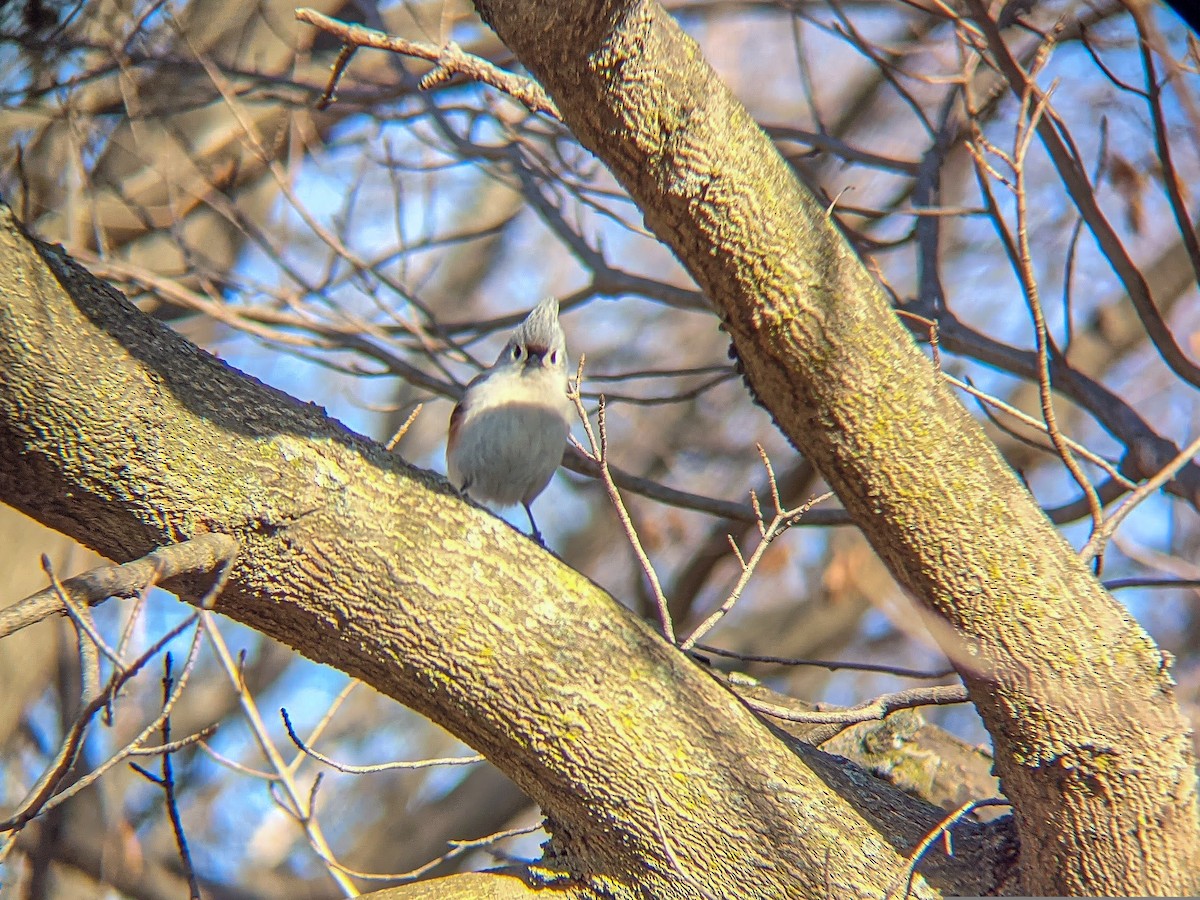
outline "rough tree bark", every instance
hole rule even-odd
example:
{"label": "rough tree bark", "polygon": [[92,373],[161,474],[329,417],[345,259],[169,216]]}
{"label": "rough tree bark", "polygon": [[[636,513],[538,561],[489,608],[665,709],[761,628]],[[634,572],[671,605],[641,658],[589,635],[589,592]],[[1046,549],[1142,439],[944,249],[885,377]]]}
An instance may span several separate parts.
{"label": "rough tree bark", "polygon": [[[483,753],[537,801],[548,816],[554,851],[529,877],[579,897],[780,897],[883,894],[905,881],[906,855],[943,814],[812,749],[788,746],[703,669],[666,643],[602,591],[495,517],[458,499],[441,478],[413,468],[303,404],[234,371],[142,313],[55,249],[31,241],[0,206],[0,499],[121,562],[207,530],[234,535],[243,547],[216,609],[365,681],[441,724]],[[986,892],[1009,875],[1006,829],[969,826],[956,830],[955,856],[926,855],[913,895]],[[204,581],[184,578],[167,585],[193,600],[203,594]]]}
{"label": "rough tree bark", "polygon": [[482,15],[550,94],[572,132],[609,167],[640,207],[650,228],[675,251],[721,314],[752,390],[792,441],[816,464],[895,577],[945,626],[933,628],[965,679],[995,744],[998,774],[1017,814],[1025,888],[1037,894],[1191,894],[1200,889],[1200,831],[1197,824],[1196,773],[1188,725],[1177,707],[1164,655],[1075,555],[904,331],[862,263],[674,20],[653,0],[561,3],[557,0],[477,0]]}
{"label": "rough tree bark", "polygon": [[[557,853],[539,873],[564,873],[563,890],[587,896],[880,896],[895,885],[912,841],[911,805],[856,790],[856,777],[819,754],[794,754],[730,695],[584,579],[423,474],[277,393],[235,373],[152,322],[51,250],[37,249],[5,221],[0,246],[0,498],[121,561],[205,530],[233,533],[245,549],[218,608],[317,659],[338,666],[435,719],[490,757],[547,811]],[[792,440],[815,461],[898,579],[948,627],[934,629],[962,671],[996,744],[998,772],[1018,814],[1025,890],[1035,893],[1191,893],[1200,885],[1194,766],[1187,732],[1159,651],[1073,556],[895,320],[861,264],[673,21],[654,3],[480,2],[484,16],[550,92],[574,132],[609,165],[718,307],[753,389]],[[998,880],[979,845],[964,840],[951,861],[934,854],[927,870],[937,886],[956,893],[980,893]],[[474,896],[522,895],[520,881],[479,878]]]}

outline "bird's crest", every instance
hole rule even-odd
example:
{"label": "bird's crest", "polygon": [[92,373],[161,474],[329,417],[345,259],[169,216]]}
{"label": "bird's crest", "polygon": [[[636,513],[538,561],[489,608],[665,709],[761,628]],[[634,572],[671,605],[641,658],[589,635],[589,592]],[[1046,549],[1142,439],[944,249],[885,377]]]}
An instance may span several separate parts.
{"label": "bird's crest", "polygon": [[559,305],[556,298],[550,297],[541,301],[529,314],[513,333],[509,343],[513,345],[519,344],[526,347],[536,347],[548,350],[554,349],[565,350],[565,337],[558,320]]}

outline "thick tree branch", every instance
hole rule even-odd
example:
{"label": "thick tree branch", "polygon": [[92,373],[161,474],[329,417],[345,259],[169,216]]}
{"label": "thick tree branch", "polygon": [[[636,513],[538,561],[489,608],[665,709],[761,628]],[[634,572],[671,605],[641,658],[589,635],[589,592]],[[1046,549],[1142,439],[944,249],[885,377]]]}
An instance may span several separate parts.
{"label": "thick tree branch", "polygon": [[813,197],[802,189],[761,130],[705,63],[692,39],[652,0],[613,0],[597,4],[564,4],[547,0],[477,0],[483,16],[546,89],[574,134],[606,163],[644,212],[647,224],[674,249],[716,308],[731,336],[751,387],[789,437],[818,466],[897,579],[932,612],[938,638],[959,667],[995,743],[998,768],[1021,830],[1025,887],[1034,894],[1188,894],[1200,887],[1200,848],[1193,753],[1164,659],[1151,640],[1081,564],[896,321],[879,289]]}
{"label": "thick tree branch", "polygon": [[[823,896],[830,882],[877,897],[904,866],[914,816],[843,799],[855,779],[832,786],[830,773],[797,756],[716,681],[589,582],[496,518],[458,499],[441,479],[412,467],[305,406],[236,372],[150,319],[54,249],[29,241],[4,208],[0,231],[0,269],[5,300],[0,315],[0,498],[121,561],[204,531],[233,535],[241,548],[215,609],[363,680],[430,717],[484,753],[549,815],[558,853],[549,864],[569,877],[578,896],[593,896],[619,885],[661,897],[695,894],[662,847],[663,828],[687,874],[725,897]],[[980,857],[966,850],[923,869],[946,888],[979,883]],[[182,575],[175,585],[184,596],[198,597],[202,584]],[[934,895],[922,881],[913,895]]]}

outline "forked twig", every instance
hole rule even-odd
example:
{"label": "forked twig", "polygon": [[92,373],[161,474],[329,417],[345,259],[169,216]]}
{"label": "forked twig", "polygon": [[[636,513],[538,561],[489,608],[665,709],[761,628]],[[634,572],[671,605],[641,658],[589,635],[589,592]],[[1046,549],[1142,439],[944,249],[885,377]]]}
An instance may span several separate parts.
{"label": "forked twig", "polygon": [[83,708],[70,727],[53,760],[16,810],[0,823],[0,831],[17,831],[38,815],[49,811],[92,784],[105,772],[143,747],[144,743],[162,724],[183,691],[198,654],[200,631],[196,628],[183,670],[160,714],[123,748],[63,790],[58,789],[77,757],[89,724],[95,715],[107,706],[120,689],[151,659],[188,627],[196,623],[198,614],[193,614],[167,633],[130,664],[116,667],[105,689]]}
{"label": "forked twig", "polygon": [[237,694],[239,703],[259,747],[277,777],[272,783],[282,785],[288,803],[281,804],[282,808],[294,817],[303,829],[313,850],[321,859],[330,875],[347,897],[357,896],[359,892],[351,879],[334,860],[334,856],[312,811],[312,791],[307,798],[302,796],[290,769],[283,759],[268,732],[264,721],[241,676],[240,668],[231,654],[212,613],[206,610],[200,613],[204,630],[230,682]]}
{"label": "forked twig", "polygon": [[1137,506],[1169,481],[1200,452],[1200,437],[1197,437],[1169,463],[1155,475],[1129,494],[1094,533],[1080,553],[1082,559],[1089,561],[1103,553],[1109,541],[1121,523]]}
{"label": "forked twig", "polygon": [[[182,864],[188,883],[190,900],[200,900],[201,894],[199,885],[179,810],[175,779],[171,755],[180,745],[184,746],[200,738],[193,736],[192,740],[171,741],[171,720],[169,714],[163,718],[161,729],[163,743],[159,749],[161,754],[161,775],[156,775],[134,762],[129,765],[150,781],[163,789],[165,802]],[[169,703],[173,685],[171,653],[164,655],[164,674],[162,679],[163,699],[164,707]]]}
{"label": "forked twig", "polygon": [[[1067,191],[1101,250],[1101,254],[1118,276],[1149,338],[1163,360],[1181,379],[1193,385],[1200,385],[1200,368],[1186,356],[1157,307],[1148,282],[1131,257],[1128,250],[1101,209],[1097,193],[1089,179],[1077,149],[1068,138],[1070,131],[1053,110],[1048,110],[1036,123],[1036,131]],[[1017,97],[1033,96],[1039,99],[1042,92],[1014,55],[984,0],[966,0],[970,18],[978,25],[998,68]]]}
{"label": "forked twig", "polygon": [[577,450],[597,465],[608,495],[617,513],[628,540],[650,584],[657,610],[661,632],[664,638],[674,645],[676,638],[668,604],[656,572],[641,542],[628,511],[623,502],[608,466],[606,415],[604,395],[600,396],[598,401],[597,422],[599,437],[593,429],[582,399],[581,389],[585,357],[581,353],[575,381],[568,395],[574,404],[591,448],[590,452],[572,438]]}
{"label": "forked twig", "polygon": [[765,521],[757,495],[753,490],[750,495],[758,520],[760,540],[749,560],[745,559],[731,536],[729,540],[742,571],[734,587],[722,605],[708,616],[679,647],[684,651],[690,650],[729,613],[739,600],[771,543],[798,521],[815,505],[834,495],[830,492],[813,498],[793,509],[784,509],[776,477],[769,459],[763,447],[758,444],[758,450],[768,476],[768,482],[775,513],[769,525]]}
{"label": "forked twig", "polygon": [[[406,40],[360,25],[343,22],[309,8],[300,8],[294,13],[297,19],[315,26],[341,40],[344,46],[380,49],[424,60],[434,64],[435,68],[421,79],[420,86],[425,91],[442,83],[458,74],[495,88],[519,101],[531,111],[543,113],[557,119],[562,119],[556,106],[537,82],[500,69],[483,58],[465,52],[452,41],[440,46]],[[321,99],[328,104],[336,89],[336,83],[342,72],[336,69]]]}

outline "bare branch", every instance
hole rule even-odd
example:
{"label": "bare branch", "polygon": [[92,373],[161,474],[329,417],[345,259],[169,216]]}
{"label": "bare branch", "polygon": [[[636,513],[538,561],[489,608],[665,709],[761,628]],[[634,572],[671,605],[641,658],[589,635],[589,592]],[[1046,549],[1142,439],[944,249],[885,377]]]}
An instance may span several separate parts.
{"label": "bare branch", "polygon": [[67,579],[61,583],[62,594],[53,586],[0,611],[0,639],[55,614],[65,614],[68,610],[67,599],[81,606],[95,605],[111,597],[134,597],[151,585],[183,574],[211,572],[232,561],[238,549],[237,540],[225,534],[209,533],[159,549],[138,560],[120,565],[99,567],[82,575]]}
{"label": "bare branch", "polygon": [[[633,550],[652,589],[659,619],[660,630],[664,638],[673,644],[676,639],[667,601],[652,563],[647,555],[618,490],[608,466],[608,448],[604,397],[600,397],[597,414],[599,437],[594,432],[580,393],[585,357],[581,353],[575,382],[569,395],[573,401],[591,447],[590,458],[598,467],[610,499]],[[577,447],[581,452],[586,453],[581,447]]]}
{"label": "bare branch", "polygon": [[868,703],[846,709],[826,710],[817,709],[812,711],[791,709],[752,698],[742,697],[747,706],[756,711],[777,719],[808,724],[848,724],[881,719],[898,710],[934,705],[950,705],[969,702],[970,698],[966,687],[960,684],[919,688],[914,688],[881,696]]}
{"label": "bare branch", "polygon": [[[455,75],[461,75],[497,89],[519,101],[532,111],[542,113],[556,119],[560,118],[557,108],[536,82],[501,70],[485,60],[465,52],[451,41],[439,47],[391,36],[367,27],[341,22],[310,8],[299,8],[295,14],[297,19],[313,25],[341,40],[347,46],[381,49],[434,63],[435,69],[422,79],[422,88],[428,89],[445,82]],[[336,81],[332,79],[322,99],[332,96]]]}
{"label": "bare branch", "polygon": [[413,761],[395,761],[387,763],[368,765],[352,765],[338,762],[314,750],[297,735],[285,708],[280,713],[288,735],[296,746],[306,755],[343,773],[352,774],[372,774],[385,771],[400,770],[410,771],[443,766],[463,766],[485,761],[485,757],[478,754],[461,757],[436,758]]}

